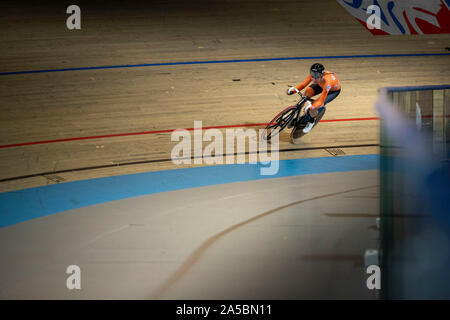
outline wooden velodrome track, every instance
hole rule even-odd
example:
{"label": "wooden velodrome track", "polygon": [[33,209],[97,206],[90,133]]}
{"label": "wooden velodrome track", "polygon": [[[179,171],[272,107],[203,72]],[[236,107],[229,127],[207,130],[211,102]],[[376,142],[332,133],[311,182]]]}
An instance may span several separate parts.
{"label": "wooden velodrome track", "polygon": [[[295,85],[302,81],[313,61],[319,61],[339,76],[343,86],[342,93],[329,107],[323,120],[377,117],[374,107],[378,88],[385,86],[440,84],[447,80],[450,67],[447,56],[439,57],[411,57],[299,60],[160,66],[6,75],[0,76],[0,146],[40,141],[155,131],[193,127],[195,120],[203,120],[203,127],[266,123],[280,110],[293,102],[294,98],[284,95],[287,85]],[[82,30],[70,31],[65,27],[65,7],[56,3],[22,5],[2,3],[0,24],[2,36],[0,56],[1,72],[176,62],[318,56],[413,53],[441,53],[448,44],[449,36],[438,35],[373,37],[335,1],[192,1],[107,3],[89,1],[80,3],[82,14]],[[135,135],[0,148],[0,180],[88,167],[115,165],[130,162],[144,162],[140,164],[109,167],[93,170],[56,173],[57,177],[45,175],[0,182],[0,190],[5,191],[66,181],[136,172],[175,168],[170,161],[145,162],[150,160],[168,160],[175,142],[170,142],[170,132],[153,134]],[[378,121],[374,120],[324,122],[298,145],[291,145],[287,133],[281,136],[281,149],[378,144]],[[328,156],[327,150],[318,150],[281,153],[280,158]],[[346,154],[371,153],[378,152],[376,147],[344,149]]]}
{"label": "wooden velodrome track", "polygon": [[[288,132],[280,136],[280,150],[297,149],[279,153],[281,159],[321,157],[330,156],[329,148],[338,147],[348,155],[377,153],[379,140],[377,113],[374,108],[378,87],[448,83],[449,56],[302,59],[280,61],[275,58],[432,53],[444,53],[450,39],[448,35],[397,36],[373,37],[335,1],[206,1],[128,2],[124,3],[87,1],[78,3],[82,12],[82,30],[71,31],[66,28],[66,8],[63,4],[45,3],[23,5],[0,3],[0,32],[2,36],[0,55],[0,192],[75,180],[186,167],[173,164],[169,159],[175,142],[170,141],[171,129],[194,127],[194,120],[203,120],[203,127],[248,126],[265,123],[295,99],[285,95],[286,87],[303,81],[312,62],[320,62],[338,75],[343,87],[341,95],[328,107],[322,123],[296,145],[290,144]],[[376,175],[366,172],[350,178],[348,186],[336,184],[336,209],[323,209],[331,215],[346,210],[345,197],[363,199],[352,203],[357,218],[363,213],[371,217],[377,214]],[[67,70],[59,69],[241,59],[269,59],[265,61],[160,65],[134,67]],[[214,187],[205,191],[205,199],[193,191],[178,197],[204,209],[192,210],[192,220],[198,212],[206,216],[206,199],[214,199]],[[362,241],[368,226],[355,230],[349,224],[339,223],[341,234],[358,234],[357,252],[374,242],[374,235]],[[50,244],[65,237],[56,220],[41,229],[62,233],[42,237]],[[105,204],[106,211],[98,215],[98,221],[105,217],[106,225],[118,217],[112,204]],[[170,211],[170,197],[162,194],[163,200],[153,200],[156,207]],[[14,291],[13,297],[39,297],[39,286],[28,292]],[[14,227],[5,229],[1,236],[11,242],[19,236]],[[63,264],[64,251],[42,252]],[[25,247],[18,254],[34,256],[40,250],[39,246],[29,248]],[[310,215],[307,221],[313,226],[320,219],[331,229],[334,223]],[[249,220],[264,210],[256,205],[246,213]],[[297,179],[295,186],[300,186],[315,196],[307,181]],[[30,235],[36,228],[24,223],[18,230]],[[138,294],[130,293],[131,297],[156,297],[144,289]],[[187,286],[165,297],[184,297]],[[49,69],[61,70],[56,72],[14,73]],[[287,205],[282,198],[270,200],[277,206]],[[68,226],[77,215],[63,215]],[[338,256],[337,260],[354,261],[355,256]],[[179,269],[169,267],[175,279],[184,265]],[[346,246],[353,246],[352,238],[344,236]],[[110,298],[124,297],[112,289]],[[231,223],[242,223],[242,217],[234,217]],[[323,245],[332,249],[339,246],[332,242]],[[167,279],[168,275],[157,271],[159,279]],[[305,249],[313,251],[308,245],[312,238],[306,238]],[[9,297],[0,285],[0,297]],[[88,254],[96,257],[100,253],[92,249]],[[96,292],[87,298],[102,296],[103,292]],[[209,241],[204,232],[196,237]],[[318,259],[311,251],[306,259]],[[316,178],[326,186],[326,177]],[[229,189],[224,196],[236,197]],[[313,297],[323,297],[322,292],[315,292]],[[217,233],[223,229],[218,219]],[[344,179],[336,173],[335,182]],[[263,199],[253,195],[256,204]],[[289,194],[289,183],[282,189]],[[52,297],[71,297],[66,293]],[[295,201],[297,195],[292,193],[290,201]],[[87,208],[80,216],[88,216]],[[42,276],[42,284],[50,280]],[[226,203],[216,210],[225,210]],[[316,235],[318,244],[323,235]],[[162,283],[152,283],[156,289]],[[131,233],[125,240],[134,239]],[[133,206],[133,198],[126,204]],[[273,185],[266,181],[268,190]]]}

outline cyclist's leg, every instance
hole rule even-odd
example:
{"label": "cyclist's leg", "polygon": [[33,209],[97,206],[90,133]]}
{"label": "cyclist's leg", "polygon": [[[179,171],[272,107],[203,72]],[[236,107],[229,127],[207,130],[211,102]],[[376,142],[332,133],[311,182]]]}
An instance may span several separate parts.
{"label": "cyclist's leg", "polygon": [[[321,93],[322,93],[323,89],[317,84],[311,84],[305,91],[305,95],[309,97],[310,98]],[[312,117],[311,116],[309,112],[305,115],[303,122],[314,122],[314,118]]]}
{"label": "cyclist's leg", "polygon": [[326,100],[325,98],[324,106],[325,106],[330,102],[332,101],[340,94],[341,90],[340,88],[339,90],[335,91],[330,91],[328,94]]}
{"label": "cyclist's leg", "polygon": [[[326,105],[330,102],[334,100],[340,93],[341,89],[340,89],[336,91],[330,91],[328,94],[323,106],[318,109],[318,115],[323,111],[326,109]],[[309,117],[309,122],[314,122],[315,120],[315,116],[314,118],[310,116]],[[308,114],[309,116],[309,111]]]}
{"label": "cyclist's leg", "polygon": [[322,93],[323,89],[317,84],[311,84],[310,86],[306,88],[305,93],[305,95],[309,97],[310,98],[321,93]]}

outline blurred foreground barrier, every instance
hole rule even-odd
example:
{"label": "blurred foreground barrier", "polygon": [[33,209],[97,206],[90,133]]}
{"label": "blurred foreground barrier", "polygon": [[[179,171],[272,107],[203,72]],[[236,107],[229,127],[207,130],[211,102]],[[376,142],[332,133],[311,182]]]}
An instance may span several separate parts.
{"label": "blurred foreground barrier", "polygon": [[450,299],[450,161],[450,85],[417,87],[385,88],[380,90],[376,107],[380,115],[380,255],[382,284],[381,289],[381,299]]}

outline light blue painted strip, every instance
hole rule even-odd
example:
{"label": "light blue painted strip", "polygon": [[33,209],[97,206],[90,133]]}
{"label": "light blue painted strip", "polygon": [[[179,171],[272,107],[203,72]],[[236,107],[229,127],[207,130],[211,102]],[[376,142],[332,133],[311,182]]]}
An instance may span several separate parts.
{"label": "light blue painted strip", "polygon": [[213,185],[254,180],[322,173],[378,169],[379,155],[363,155],[302,159],[280,160],[278,174],[271,176],[264,176],[260,175],[261,164],[244,164],[222,165],[151,172],[102,178],[64,183],[4,193],[0,193],[0,227],[10,226],[24,221],[49,215],[68,210],[116,200],[169,191]]}

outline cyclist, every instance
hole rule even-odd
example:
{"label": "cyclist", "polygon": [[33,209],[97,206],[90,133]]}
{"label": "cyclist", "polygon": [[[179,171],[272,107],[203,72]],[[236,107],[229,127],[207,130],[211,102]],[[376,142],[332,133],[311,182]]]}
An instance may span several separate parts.
{"label": "cyclist", "polygon": [[[314,125],[315,119],[319,112],[324,111],[327,104],[333,100],[340,94],[341,86],[339,81],[334,73],[327,70],[326,71],[323,65],[319,63],[314,63],[310,69],[310,75],[300,84],[298,86],[289,88],[286,93],[291,96],[294,93],[298,93],[305,88],[311,82],[313,83],[305,89],[304,94],[310,98],[316,95],[321,94],[318,99],[314,100],[312,104],[308,101],[308,106],[304,109],[307,113],[307,118],[305,118],[308,122],[303,131],[304,133],[308,133]],[[299,99],[297,103],[301,100]]]}

